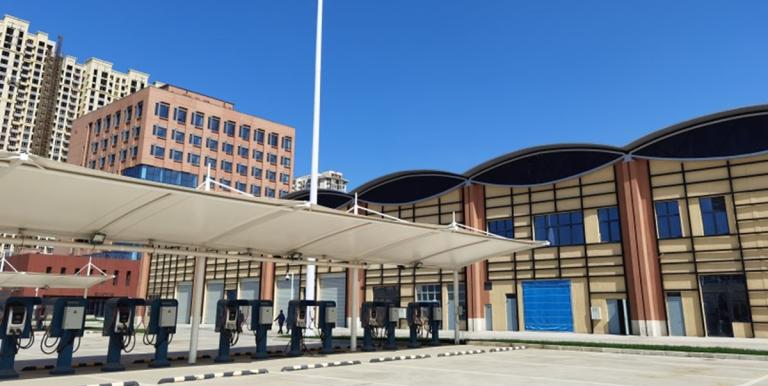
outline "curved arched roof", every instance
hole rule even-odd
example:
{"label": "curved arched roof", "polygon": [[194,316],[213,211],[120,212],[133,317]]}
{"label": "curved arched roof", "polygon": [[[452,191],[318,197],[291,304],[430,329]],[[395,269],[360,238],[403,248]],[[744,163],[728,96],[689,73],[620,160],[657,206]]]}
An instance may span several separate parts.
{"label": "curved arched roof", "polygon": [[758,154],[768,152],[768,105],[758,105],[712,114],[677,124],[650,134],[633,142],[625,147],[632,156],[644,158],[684,160],[725,159]]}
{"label": "curved arched roof", "polygon": [[589,144],[563,144],[533,147],[506,154],[488,161],[469,170],[465,174],[472,182],[484,184],[511,186],[530,186],[553,183],[588,173],[612,163],[624,157],[625,153],[622,149],[608,146]]}
{"label": "curved arched roof", "polygon": [[[352,199],[355,192],[362,201],[378,204],[410,204],[438,196],[469,182],[480,184],[511,186],[531,186],[554,183],[583,175],[609,165],[626,157],[678,160],[724,159],[768,153],[768,105],[758,105],[713,114],[686,121],[652,133],[631,143],[623,148],[596,144],[563,144],[532,147],[512,152],[492,159],[472,168],[463,174],[432,170],[420,170],[397,172],[374,179],[362,185],[346,196],[346,201],[334,207],[340,206]],[[334,205],[343,198],[337,197],[338,201],[328,200],[329,205]]]}
{"label": "curved arched roof", "polygon": [[359,199],[370,203],[398,205],[411,203],[438,196],[466,183],[467,179],[462,175],[448,172],[433,170],[414,170],[393,173],[377,178],[362,185],[352,192],[357,194]]}

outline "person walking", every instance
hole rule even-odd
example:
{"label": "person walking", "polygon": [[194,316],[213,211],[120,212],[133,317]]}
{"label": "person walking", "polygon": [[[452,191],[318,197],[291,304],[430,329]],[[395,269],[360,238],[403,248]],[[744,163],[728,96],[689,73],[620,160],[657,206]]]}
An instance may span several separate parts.
{"label": "person walking", "polygon": [[283,328],[286,318],[282,309],[281,311],[280,309],[279,314],[275,320],[278,324],[279,328],[278,334],[283,334]]}

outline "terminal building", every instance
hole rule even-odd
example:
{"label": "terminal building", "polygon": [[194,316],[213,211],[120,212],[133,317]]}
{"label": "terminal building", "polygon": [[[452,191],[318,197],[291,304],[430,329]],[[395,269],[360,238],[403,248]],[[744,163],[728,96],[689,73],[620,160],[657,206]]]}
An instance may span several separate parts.
{"label": "terminal building", "polygon": [[[475,331],[551,331],[608,334],[750,337],[768,337],[768,237],[768,106],[756,106],[700,117],[650,134],[624,147],[584,144],[550,145],[519,150],[491,159],[463,173],[429,170],[404,171],[377,178],[348,193],[320,190],[319,204],[340,209],[352,208],[355,193],[359,204],[389,216],[422,223],[449,224],[454,221],[510,238],[548,240],[550,246],[508,256],[499,256],[461,270],[459,290],[452,288],[451,273],[412,266],[370,266],[360,275],[360,300],[390,300],[402,306],[411,301],[441,301],[447,328],[455,328],[448,314],[460,306],[460,329]],[[208,258],[202,323],[212,323],[217,299],[228,297],[273,299],[277,309],[287,310],[288,300],[303,298],[307,268],[295,265]],[[190,320],[193,259],[152,256],[146,297],[173,297],[180,301],[180,320]],[[349,325],[351,292],[349,272],[341,268],[318,268],[317,292],[319,300],[335,300],[340,307],[339,325]],[[307,190],[286,195],[289,199],[307,200]],[[82,148],[91,153],[94,141],[84,141]]]}

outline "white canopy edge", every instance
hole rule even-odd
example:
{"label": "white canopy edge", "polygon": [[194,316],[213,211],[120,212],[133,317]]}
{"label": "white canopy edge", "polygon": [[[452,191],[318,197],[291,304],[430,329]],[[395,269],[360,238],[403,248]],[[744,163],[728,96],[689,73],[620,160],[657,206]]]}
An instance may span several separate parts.
{"label": "white canopy edge", "polygon": [[[546,245],[544,241],[516,240],[451,226],[400,222],[374,215],[360,216],[299,201],[249,197],[217,192],[205,192],[102,172],[31,155],[0,152],[0,223],[0,232],[21,235],[19,242],[50,245],[76,239],[91,240],[95,234],[104,235],[105,241],[92,249],[136,251],[286,262],[290,264],[386,264],[455,270],[490,257],[504,256]],[[56,241],[43,240],[36,237],[55,237]],[[317,262],[310,262],[305,257],[317,257]]]}
{"label": "white canopy edge", "polygon": [[32,272],[0,272],[0,288],[45,288],[68,289],[85,289],[89,288],[113,278],[113,276],[96,275],[88,276],[70,275],[52,274]]}

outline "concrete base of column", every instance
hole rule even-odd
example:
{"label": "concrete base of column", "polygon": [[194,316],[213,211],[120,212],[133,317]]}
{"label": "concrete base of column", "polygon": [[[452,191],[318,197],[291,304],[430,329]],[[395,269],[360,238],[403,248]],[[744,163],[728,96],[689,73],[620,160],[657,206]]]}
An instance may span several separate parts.
{"label": "concrete base of column", "polygon": [[486,322],[484,318],[469,318],[468,321],[469,326],[468,330],[471,331],[486,331]]}
{"label": "concrete base of column", "polygon": [[658,336],[667,336],[668,334],[666,321],[662,320],[632,320],[631,325],[633,334],[643,336],[649,336],[653,337]]}

